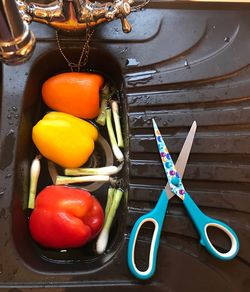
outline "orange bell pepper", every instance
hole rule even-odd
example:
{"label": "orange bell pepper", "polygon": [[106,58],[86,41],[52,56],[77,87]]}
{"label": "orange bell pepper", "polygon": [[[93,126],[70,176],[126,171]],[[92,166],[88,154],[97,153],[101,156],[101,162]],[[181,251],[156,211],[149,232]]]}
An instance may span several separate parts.
{"label": "orange bell pepper", "polygon": [[69,72],[56,75],[50,78],[43,84],[42,89],[42,93],[43,101],[51,108],[55,110],[71,114],[78,117],[83,118],[92,119],[96,117],[99,113],[100,107],[100,103],[99,92],[102,86],[103,86],[104,80],[102,76],[98,74],[83,72]]}

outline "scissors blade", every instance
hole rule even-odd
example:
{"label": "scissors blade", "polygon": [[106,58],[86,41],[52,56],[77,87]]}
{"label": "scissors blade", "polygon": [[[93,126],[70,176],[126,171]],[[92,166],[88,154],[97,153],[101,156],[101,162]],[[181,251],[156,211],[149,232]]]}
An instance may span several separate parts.
{"label": "scissors blade", "polygon": [[[175,171],[178,170],[178,174],[180,178],[183,176],[191,150],[193,142],[197,127],[197,125],[196,121],[194,121],[186,138],[183,146],[179,155],[178,159],[177,159],[175,167],[173,162],[172,159],[171,160]],[[164,142],[156,123],[153,118],[153,124],[155,132],[158,148],[160,153],[161,153],[160,147],[167,149],[167,148]],[[169,200],[177,193],[172,191],[169,182],[168,182],[165,188]],[[166,163],[164,156],[161,155],[162,162],[164,167],[164,169],[169,180],[168,174],[170,170],[167,170],[165,166],[165,161]],[[169,156],[171,159],[169,152],[167,150],[167,154],[169,154],[168,158]],[[161,144],[163,145],[159,145],[159,143]],[[162,143],[160,141],[161,139]],[[174,169],[169,169],[172,170]]]}

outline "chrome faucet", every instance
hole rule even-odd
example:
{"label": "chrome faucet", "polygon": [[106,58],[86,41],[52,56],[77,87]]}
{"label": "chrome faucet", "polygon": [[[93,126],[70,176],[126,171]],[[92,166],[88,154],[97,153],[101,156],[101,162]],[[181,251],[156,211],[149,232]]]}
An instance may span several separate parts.
{"label": "chrome faucet", "polygon": [[150,0],[146,0],[143,4],[131,7],[135,0],[114,0],[114,2],[92,2],[89,0],[59,0],[53,1],[49,4],[43,4],[35,2],[16,0],[0,0],[0,59],[7,64],[15,64],[26,61],[31,54],[35,44],[35,39],[33,34],[29,30],[28,24],[34,21],[46,24],[58,30],[69,31],[77,31],[84,30],[88,27],[92,27],[101,23],[119,18],[121,21],[123,31],[127,33],[131,31],[132,27],[127,20],[127,16],[138,8],[143,8]]}
{"label": "chrome faucet", "polygon": [[39,4],[31,1],[29,5],[24,1],[16,0],[17,5],[22,16],[23,20],[30,22],[35,21],[47,24],[57,29],[69,31],[75,31],[85,29],[87,25],[94,26],[103,22],[113,20],[117,18],[121,19],[124,32],[130,32],[131,28],[126,18],[126,17],[131,11],[131,5],[135,0],[115,0],[113,3],[109,2],[101,3],[96,1],[92,2],[89,0],[59,0],[53,1],[49,4]]}
{"label": "chrome faucet", "polygon": [[35,38],[32,32],[29,31],[28,23],[22,20],[15,2],[15,0],[0,0],[0,59],[7,64],[18,64],[26,61],[30,56],[34,48],[35,44]]}

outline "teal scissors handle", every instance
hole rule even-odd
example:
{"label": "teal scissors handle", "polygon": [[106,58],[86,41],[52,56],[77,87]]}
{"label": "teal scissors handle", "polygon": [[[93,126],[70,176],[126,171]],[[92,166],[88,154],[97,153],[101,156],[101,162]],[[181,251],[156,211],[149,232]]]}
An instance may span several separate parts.
{"label": "teal scissors handle", "polygon": [[[130,270],[133,275],[139,279],[143,280],[151,278],[155,271],[156,267],[157,253],[159,245],[161,231],[165,216],[168,204],[168,199],[165,188],[161,193],[161,194],[157,203],[154,209],[148,213],[140,217],[136,222],[131,232],[129,240],[128,249],[128,265]],[[150,247],[149,258],[149,262],[147,270],[143,271],[139,270],[136,265],[135,260],[135,248],[138,235],[141,228],[146,222],[152,222],[154,225],[154,231]]]}
{"label": "teal scissors handle", "polygon": [[[213,256],[221,260],[229,260],[233,258],[237,255],[239,248],[239,240],[235,232],[226,224],[218,220],[212,218],[204,214],[198,207],[186,191],[183,203],[191,218],[200,236],[200,244],[206,248]],[[231,247],[229,251],[223,253],[217,250],[211,242],[209,238],[207,233],[207,229],[209,226],[220,229],[230,238],[231,242]]]}

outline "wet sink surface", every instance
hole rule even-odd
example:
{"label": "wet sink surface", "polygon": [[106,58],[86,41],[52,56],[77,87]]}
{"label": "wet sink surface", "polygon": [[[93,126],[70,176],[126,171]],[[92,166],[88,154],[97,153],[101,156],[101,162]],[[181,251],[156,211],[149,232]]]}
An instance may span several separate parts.
{"label": "wet sink surface", "polygon": [[[3,65],[1,103],[0,216],[0,287],[56,287],[60,290],[83,287],[87,289],[138,290],[142,286],[149,291],[250,291],[249,264],[249,223],[250,123],[249,105],[250,85],[250,73],[249,69],[250,51],[249,29],[250,21],[250,7],[243,5],[222,10],[221,4],[216,6],[196,4],[186,7],[176,4],[152,3],[150,8],[131,15],[129,19],[133,26],[133,31],[126,36],[122,33],[118,22],[104,24],[96,30],[91,46],[90,60],[87,68],[105,72],[121,89],[122,118],[126,138],[127,166],[125,172],[128,194],[123,203],[118,224],[114,230],[110,249],[104,256],[97,258],[91,256],[87,259],[75,253],[68,263],[63,257],[58,259],[55,255],[47,254],[35,247],[28,235],[27,224],[27,213],[22,210],[23,199],[27,192],[29,164],[34,154],[30,133],[33,123],[45,109],[40,102],[39,90],[42,83],[48,76],[67,70],[65,62],[57,50],[54,31],[42,25],[31,25],[38,41],[34,56],[26,63],[17,67],[8,67]],[[181,204],[174,199],[166,218],[161,239],[156,275],[151,280],[143,284],[133,278],[128,269],[126,261],[127,243],[131,229],[136,219],[154,206],[165,180],[154,140],[151,122],[154,116],[175,159],[179,152],[192,121],[197,120],[198,129],[185,175],[185,183],[189,192],[204,212],[230,224],[239,236],[241,246],[238,257],[230,262],[219,262],[208,254],[199,244],[197,235]],[[82,39],[63,37],[62,42],[68,55],[76,59]],[[141,264],[145,265],[147,250],[150,244],[151,227],[140,235],[139,247]],[[216,244],[222,248],[226,248],[224,237],[217,235]],[[189,280],[198,274],[195,281]],[[178,280],[181,274],[182,281]]]}

